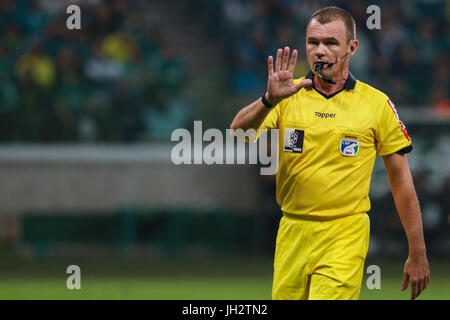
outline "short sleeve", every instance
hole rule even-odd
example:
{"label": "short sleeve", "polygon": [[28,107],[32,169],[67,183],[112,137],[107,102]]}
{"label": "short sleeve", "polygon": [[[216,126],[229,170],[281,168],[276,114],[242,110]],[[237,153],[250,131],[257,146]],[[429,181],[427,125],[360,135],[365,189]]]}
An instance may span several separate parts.
{"label": "short sleeve", "polygon": [[258,129],[258,131],[261,130],[266,130],[277,129],[278,127],[278,123],[280,108],[281,103],[280,103],[272,109]]}
{"label": "short sleeve", "polygon": [[387,99],[379,116],[376,134],[376,148],[378,156],[383,156],[403,150],[403,152],[407,152],[411,150],[411,140],[404,124],[400,119],[394,104],[390,99]]}
{"label": "short sleeve", "polygon": [[[272,109],[266,117],[262,124],[258,128],[256,137],[254,139],[250,139],[250,141],[251,142],[253,143],[257,141],[263,131],[269,131],[273,129],[278,129],[278,124],[280,113],[280,107],[283,102],[284,101],[282,101]],[[246,137],[246,141],[249,141],[247,138]]]}

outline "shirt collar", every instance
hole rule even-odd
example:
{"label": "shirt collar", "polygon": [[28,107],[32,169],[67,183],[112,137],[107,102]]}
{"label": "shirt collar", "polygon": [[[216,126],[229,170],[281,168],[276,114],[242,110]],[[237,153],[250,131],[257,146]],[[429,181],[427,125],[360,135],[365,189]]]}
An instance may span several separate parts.
{"label": "shirt collar", "polygon": [[[356,79],[350,71],[348,73],[348,77],[344,85],[344,89],[354,89],[356,83]],[[309,79],[313,81],[313,85],[314,87],[314,82],[313,77],[314,79],[314,75],[310,70],[309,73],[306,75],[305,79]]]}

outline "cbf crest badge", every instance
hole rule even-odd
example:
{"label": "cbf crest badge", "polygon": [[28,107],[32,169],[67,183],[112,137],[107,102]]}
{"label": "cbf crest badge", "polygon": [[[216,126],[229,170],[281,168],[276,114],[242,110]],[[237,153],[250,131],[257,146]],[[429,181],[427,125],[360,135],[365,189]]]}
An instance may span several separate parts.
{"label": "cbf crest badge", "polygon": [[341,139],[340,150],[341,154],[345,156],[356,156],[359,151],[360,146],[360,142],[358,141],[351,140],[345,139]]}
{"label": "cbf crest badge", "polygon": [[304,130],[302,130],[286,128],[285,131],[284,143],[284,147],[283,150],[288,152],[301,153],[302,153],[304,136]]}

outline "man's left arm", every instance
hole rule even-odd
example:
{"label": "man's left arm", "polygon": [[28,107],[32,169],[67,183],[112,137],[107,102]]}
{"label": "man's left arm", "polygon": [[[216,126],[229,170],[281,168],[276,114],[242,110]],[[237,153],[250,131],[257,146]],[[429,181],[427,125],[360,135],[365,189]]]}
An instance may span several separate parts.
{"label": "man's left arm", "polygon": [[394,153],[382,157],[383,158],[388,176],[391,189],[396,207],[408,240],[409,248],[409,255],[404,267],[403,282],[401,286],[401,290],[405,290],[408,286],[411,281],[411,299],[415,299],[425,288],[430,280],[430,272],[426,255],[426,251],[423,233],[421,214],[419,204],[407,160],[406,155],[399,153]]}

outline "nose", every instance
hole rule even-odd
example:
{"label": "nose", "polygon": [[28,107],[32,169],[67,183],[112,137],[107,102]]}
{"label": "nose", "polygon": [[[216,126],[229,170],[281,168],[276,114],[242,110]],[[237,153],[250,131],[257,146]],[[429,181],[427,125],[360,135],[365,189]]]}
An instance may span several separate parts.
{"label": "nose", "polygon": [[325,46],[321,43],[320,43],[315,52],[315,54],[319,59],[323,57],[324,55],[325,57]]}

